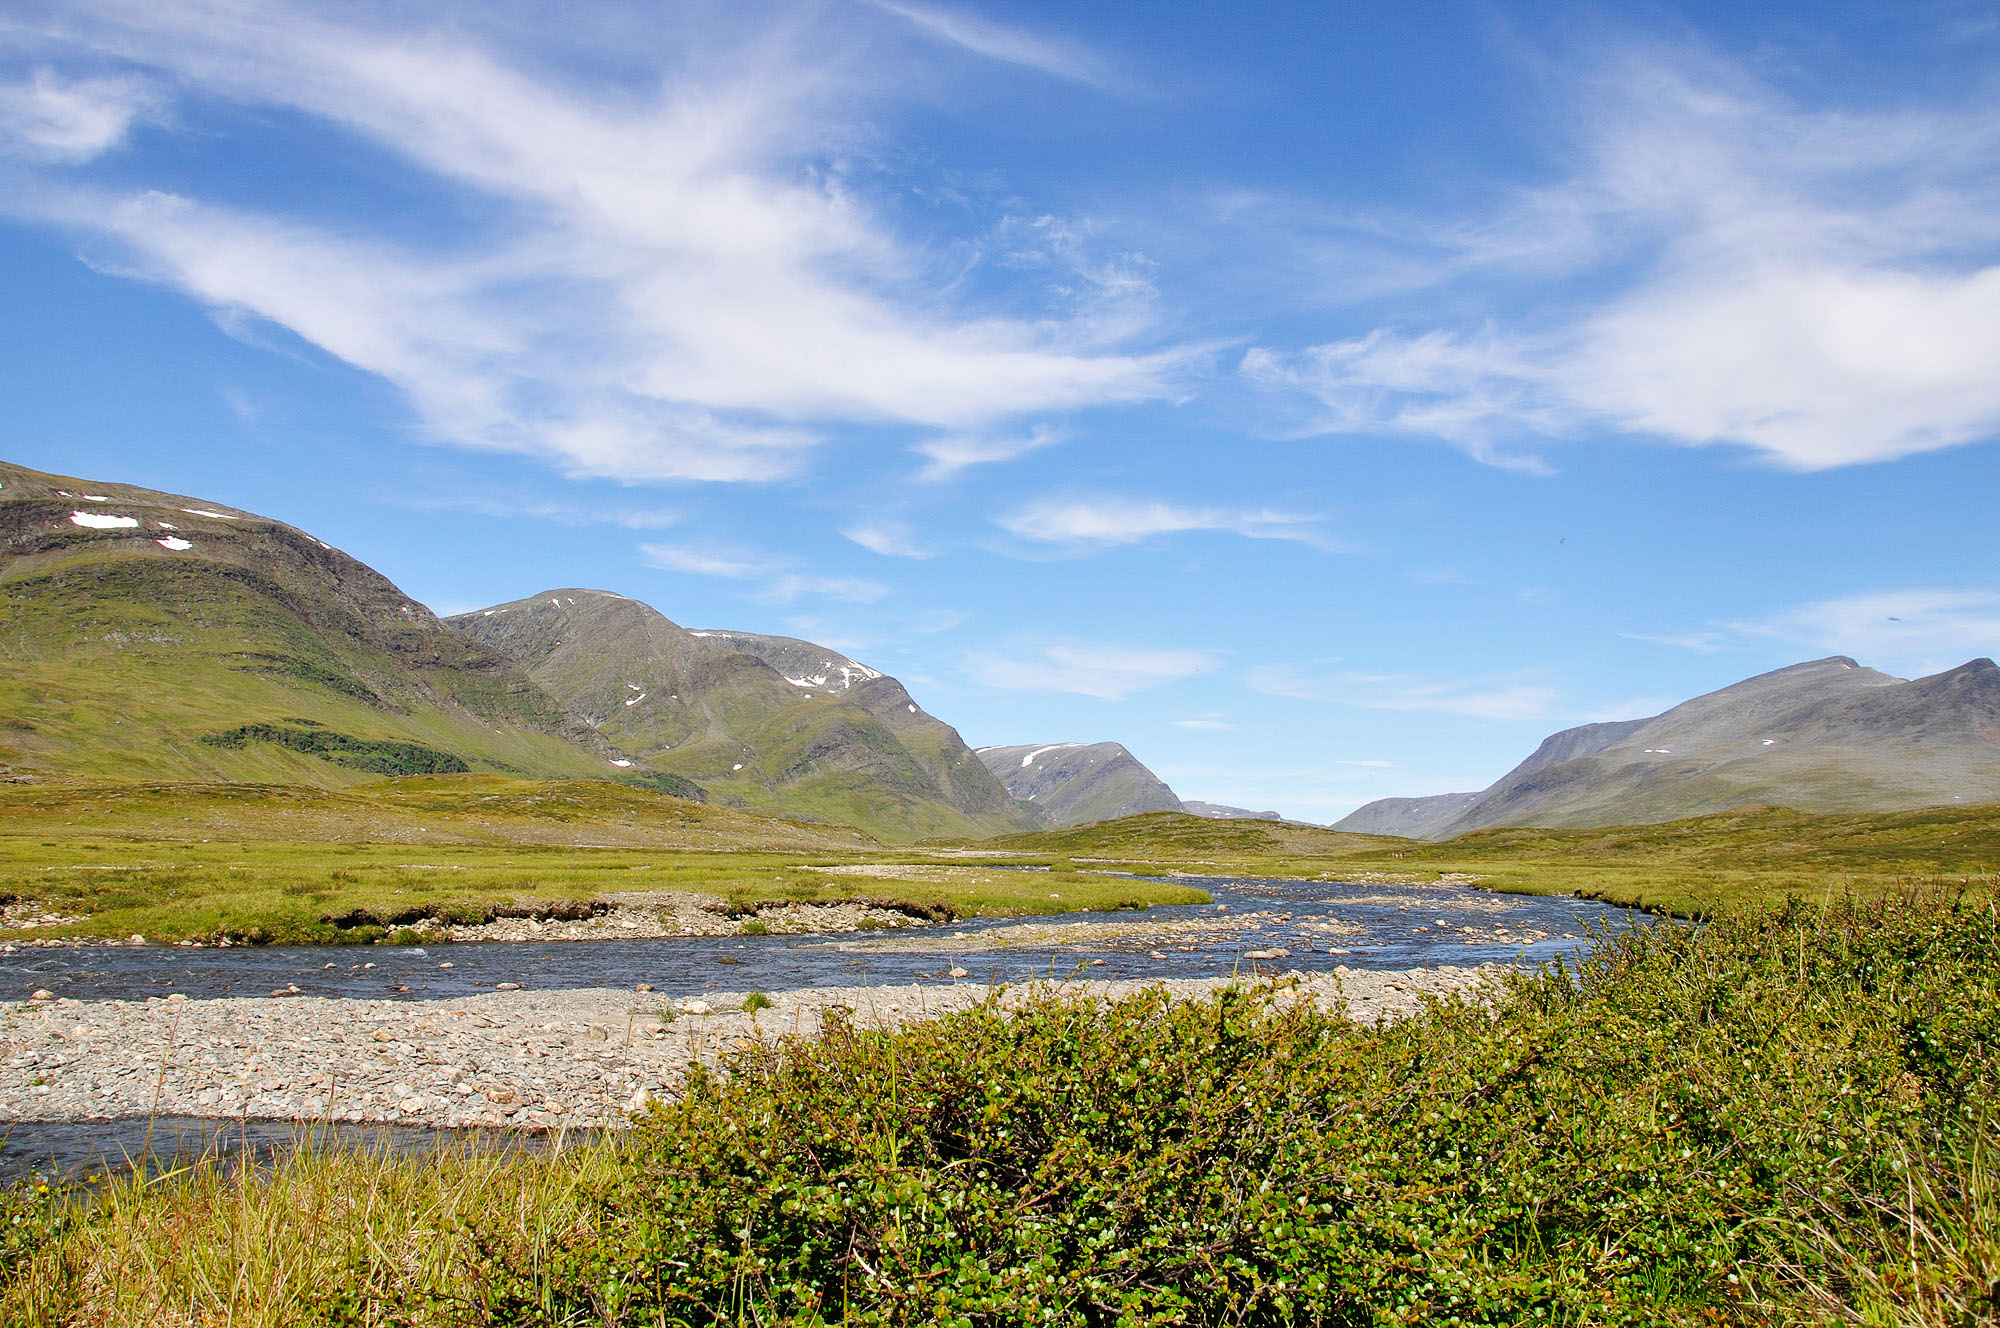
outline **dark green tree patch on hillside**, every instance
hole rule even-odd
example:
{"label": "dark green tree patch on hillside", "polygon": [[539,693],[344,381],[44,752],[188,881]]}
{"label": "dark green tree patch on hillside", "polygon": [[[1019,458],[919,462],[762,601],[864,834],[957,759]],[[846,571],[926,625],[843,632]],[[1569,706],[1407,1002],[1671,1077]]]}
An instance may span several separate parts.
{"label": "dark green tree patch on hillside", "polygon": [[701,785],[683,776],[665,772],[646,772],[624,777],[619,781],[684,800],[702,803],[709,801],[708,793]]}
{"label": "dark green tree patch on hillside", "polygon": [[388,776],[467,773],[470,767],[456,755],[418,744],[398,741],[360,739],[315,725],[308,721],[294,721],[284,724],[256,724],[202,736],[202,744],[225,750],[243,749],[253,742],[266,742],[343,765]]}
{"label": "dark green tree patch on hillside", "polygon": [[353,676],[314,660],[269,652],[245,652],[232,667],[239,671],[280,676],[317,685],[381,709],[390,709],[380,696]]}

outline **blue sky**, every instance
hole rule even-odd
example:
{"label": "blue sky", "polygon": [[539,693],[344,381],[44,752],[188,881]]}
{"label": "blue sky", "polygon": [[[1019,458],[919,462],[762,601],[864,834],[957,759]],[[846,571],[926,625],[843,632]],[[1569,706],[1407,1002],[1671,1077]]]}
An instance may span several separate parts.
{"label": "blue sky", "polygon": [[0,428],[10,460],[195,494],[290,520],[372,564],[442,613],[577,584],[641,597],[682,624],[807,635],[895,673],[974,744],[1118,739],[1191,796],[1328,821],[1371,797],[1483,787],[1556,727],[1642,714],[1765,669],[1836,652],[1911,677],[1999,649],[2000,27],[1990,5],[1138,4],[295,5],[246,0],[16,2],[0,15]]}

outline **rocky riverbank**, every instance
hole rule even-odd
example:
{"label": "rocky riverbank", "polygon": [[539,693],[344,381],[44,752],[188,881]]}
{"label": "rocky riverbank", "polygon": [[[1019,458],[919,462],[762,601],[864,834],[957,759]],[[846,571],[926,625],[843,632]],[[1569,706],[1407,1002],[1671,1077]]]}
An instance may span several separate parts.
{"label": "rocky riverbank", "polygon": [[[150,1115],[387,1122],[431,1126],[617,1126],[659,1092],[671,1091],[691,1063],[710,1063],[759,1039],[816,1034],[828,1009],[844,1006],[863,1024],[887,1027],[968,1007],[989,995],[984,984],[830,987],[771,993],[769,1007],[745,1013],[741,993],[672,1000],[631,990],[503,991],[431,1001],[354,1000],[306,997],[105,1001],[44,1000],[0,1007],[0,1131],[8,1121],[73,1121]],[[1491,969],[1441,967],[1400,971],[1341,970],[1297,976],[1296,999],[1346,1002],[1356,1019],[1377,1020],[1415,1009],[1424,993],[1440,994],[1478,983]],[[1058,983],[1061,989],[1108,1000],[1156,984],[1179,996],[1199,995],[1232,981],[1227,978]],[[1020,1000],[1031,988],[1010,989],[1005,999]]]}

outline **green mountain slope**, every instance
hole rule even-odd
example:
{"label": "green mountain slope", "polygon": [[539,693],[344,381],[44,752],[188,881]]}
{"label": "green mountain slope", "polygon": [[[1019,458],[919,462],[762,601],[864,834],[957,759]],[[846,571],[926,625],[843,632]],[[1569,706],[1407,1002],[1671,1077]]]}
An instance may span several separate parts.
{"label": "green mountain slope", "polygon": [[477,770],[546,776],[610,776],[615,752],[556,705],[516,664],[452,631],[375,571],[295,528],[247,512],[128,485],[70,479],[0,462],[0,762],[16,777],[254,781],[336,787],[396,774]]}
{"label": "green mountain slope", "polygon": [[[815,686],[796,686],[756,657],[680,627],[647,605],[611,593],[567,588],[451,618],[451,627],[522,664],[536,681],[604,739],[644,766],[694,780],[717,796],[758,810],[839,821],[894,840],[939,836],[980,837],[1033,824],[990,780],[965,780],[963,761],[954,762],[942,735],[958,735],[915,709],[887,719],[856,699]],[[885,708],[892,691],[879,687],[868,694]],[[905,707],[914,706],[898,684],[892,685]]]}
{"label": "green mountain slope", "polygon": [[995,829],[1024,829],[1045,824],[1035,808],[1018,802],[950,725],[922,710],[899,680],[828,648],[794,638],[703,629],[691,635],[755,658],[777,671],[793,689],[824,693],[856,704],[879,720],[927,773],[944,801]]}

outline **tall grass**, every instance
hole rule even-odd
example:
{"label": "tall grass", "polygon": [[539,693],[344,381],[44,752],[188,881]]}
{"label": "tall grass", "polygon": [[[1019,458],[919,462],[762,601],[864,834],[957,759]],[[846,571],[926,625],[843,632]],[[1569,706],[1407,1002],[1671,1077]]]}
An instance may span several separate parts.
{"label": "tall grass", "polygon": [[1418,1016],[1374,1029],[1251,990],[1180,1003],[1154,993],[1107,1006],[1054,994],[1008,1010],[997,1003],[890,1034],[839,1022],[817,1041],[765,1044],[735,1059],[725,1076],[699,1075],[628,1140],[542,1158],[411,1161],[316,1153],[250,1176],[193,1175],[156,1188],[117,1187],[23,1247],[0,1309],[4,1323],[701,1324],[1677,1324],[1841,1322],[1932,1327],[1996,1322],[1996,1140],[1988,1105],[2000,1083],[2000,917],[1990,903],[1912,895],[1728,917],[1699,928],[1664,926],[1608,937],[1581,965],[1502,981],[1480,998],[1434,1001]]}
{"label": "tall grass", "polygon": [[427,1156],[347,1148],[307,1138],[281,1163],[228,1166],[214,1158],[160,1177],[137,1171],[114,1177],[64,1210],[43,1202],[27,1221],[42,1223],[47,1243],[39,1252],[19,1251],[0,1308],[0,1321],[10,1325],[231,1325],[235,1328],[281,1328],[302,1323],[443,1325],[487,1322],[485,1270],[544,1267],[551,1250],[586,1234],[617,1154],[608,1148],[559,1147],[545,1154],[500,1151]]}

